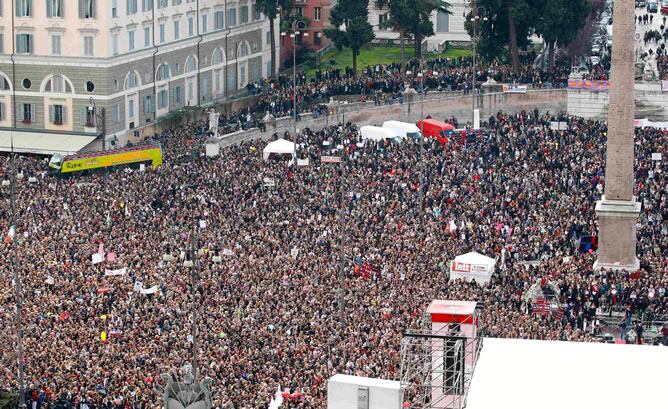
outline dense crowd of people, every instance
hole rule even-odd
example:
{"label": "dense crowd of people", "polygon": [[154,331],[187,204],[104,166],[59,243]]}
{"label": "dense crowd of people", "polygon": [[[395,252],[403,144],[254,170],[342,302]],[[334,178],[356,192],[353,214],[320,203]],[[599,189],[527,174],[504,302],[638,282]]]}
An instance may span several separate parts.
{"label": "dense crowd of people", "polygon": [[[325,112],[324,105],[333,97],[347,99],[351,101],[374,101],[378,104],[388,104],[402,101],[404,92],[409,87],[419,91],[454,92],[470,93],[472,89],[473,65],[470,58],[438,58],[423,61],[422,66],[418,60],[409,61],[403,74],[399,63],[383,65],[367,66],[355,77],[351,69],[336,69],[320,73],[316,77],[309,80],[304,72],[297,74],[296,104],[297,116],[307,113],[321,115]],[[270,113],[274,117],[294,116],[295,109],[293,79],[289,77],[281,76],[273,80],[264,79],[247,85],[248,93],[257,97],[257,102],[252,106],[230,114],[223,114],[220,119],[220,130],[225,133],[262,126],[266,114]],[[482,84],[490,78],[500,83],[514,83],[527,85],[537,88],[562,88],[567,86],[570,67],[556,66],[552,69],[543,70],[532,65],[522,65],[518,71],[507,65],[496,65],[486,66],[478,65],[476,69],[476,89],[478,93]],[[606,73],[600,70],[595,73],[597,79],[607,78]]]}
{"label": "dense crowd of people", "polygon": [[[23,178],[16,180],[16,236],[0,245],[0,357],[0,388],[16,390],[13,272],[18,268],[23,288],[27,402],[33,409],[51,407],[158,407],[161,397],[159,375],[190,362],[192,340],[190,307],[193,300],[198,308],[199,371],[212,379],[214,408],[265,408],[278,385],[297,393],[283,404],[290,408],[323,408],[326,402],[326,380],[336,372],[397,380],[403,331],[421,325],[427,305],[434,299],[478,300],[482,306],[480,332],[484,336],[599,342],[601,334],[600,314],[618,310],[627,314],[620,337],[644,343],[641,320],[666,321],[668,312],[668,168],[665,161],[652,161],[651,153],[666,153],[667,132],[650,129],[637,130],[635,194],[643,206],[637,233],[641,271],[594,272],[596,224],[594,206],[604,191],[605,124],[534,111],[510,115],[499,113],[485,122],[483,131],[452,139],[448,145],[407,140],[402,143],[360,141],[355,123],[338,124],[319,131],[306,129],[296,137],[300,167],[282,157],[262,159],[263,141],[252,141],[225,148],[216,159],[203,155],[204,123],[180,127],[159,136],[166,162],[159,168],[117,170],[63,178],[47,175],[47,160],[22,156],[16,161]],[[448,260],[472,250],[497,258],[498,270],[487,287],[448,278]],[[560,290],[551,294],[561,306],[558,313],[540,314],[525,294],[534,284]],[[12,219],[8,185],[0,187],[0,231],[7,232]],[[5,156],[0,159],[4,181],[13,172]],[[183,265],[195,248],[195,274]],[[341,156],[342,164],[322,163],[321,156]],[[567,130],[552,130],[550,121],[567,121]],[[668,343],[667,330],[652,343]]]}

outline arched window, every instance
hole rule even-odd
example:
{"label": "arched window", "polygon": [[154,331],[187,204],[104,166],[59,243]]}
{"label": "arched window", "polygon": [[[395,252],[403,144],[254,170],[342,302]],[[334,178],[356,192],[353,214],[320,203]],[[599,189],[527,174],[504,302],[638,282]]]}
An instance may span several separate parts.
{"label": "arched window", "polygon": [[131,89],[135,88],[140,85],[139,82],[139,77],[135,71],[130,71],[127,75],[125,83],[125,89]]}
{"label": "arched window", "polygon": [[69,81],[64,78],[63,76],[59,75],[55,75],[49,78],[44,86],[44,92],[59,93],[72,93],[72,87]]}
{"label": "arched window", "polygon": [[11,86],[9,82],[5,76],[1,74],[0,75],[0,90],[11,90]]}
{"label": "arched window", "polygon": [[169,79],[171,75],[170,74],[170,68],[168,64],[162,64],[158,67],[157,80],[161,81]]}
{"label": "arched window", "polygon": [[221,48],[216,48],[214,51],[212,61],[212,65],[218,65],[223,63],[224,55],[223,57],[223,52]]}
{"label": "arched window", "polygon": [[197,62],[194,56],[189,56],[186,61],[185,68],[185,72],[191,72],[196,70],[197,68]]}
{"label": "arched window", "polygon": [[242,42],[239,48],[238,57],[240,58],[247,57],[249,52],[248,50],[248,46],[246,42]]}

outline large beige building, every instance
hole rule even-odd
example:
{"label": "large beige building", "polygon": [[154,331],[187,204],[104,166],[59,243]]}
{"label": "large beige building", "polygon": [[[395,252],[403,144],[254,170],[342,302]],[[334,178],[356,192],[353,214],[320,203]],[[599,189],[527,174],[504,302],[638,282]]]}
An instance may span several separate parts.
{"label": "large beige building", "polygon": [[0,133],[15,128],[43,133],[106,134],[106,148],[122,143],[129,135],[172,111],[187,106],[205,106],[235,94],[250,82],[270,74],[270,60],[269,21],[255,9],[255,0],[0,0]]}
{"label": "large beige building", "polygon": [[[433,24],[435,35],[426,39],[425,43],[427,50],[432,51],[443,49],[449,42],[470,42],[471,40],[465,28],[465,16],[470,10],[470,0],[452,0],[447,2],[450,4],[450,14],[439,12],[432,13],[431,20]],[[375,0],[369,1],[369,20],[373,27],[376,41],[398,41],[399,34],[386,26],[389,16],[388,8],[379,8]]]}

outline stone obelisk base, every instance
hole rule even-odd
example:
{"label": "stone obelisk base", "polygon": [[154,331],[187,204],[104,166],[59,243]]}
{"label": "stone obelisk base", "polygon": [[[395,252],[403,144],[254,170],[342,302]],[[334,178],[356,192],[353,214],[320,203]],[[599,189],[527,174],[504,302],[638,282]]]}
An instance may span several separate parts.
{"label": "stone obelisk base", "polygon": [[639,261],[636,254],[636,225],[641,208],[640,204],[634,199],[630,201],[608,200],[603,196],[602,200],[598,201],[595,208],[599,223],[599,241],[598,258],[594,265],[594,269],[598,271],[602,269],[619,271],[623,269],[629,272],[633,272],[639,269]]}

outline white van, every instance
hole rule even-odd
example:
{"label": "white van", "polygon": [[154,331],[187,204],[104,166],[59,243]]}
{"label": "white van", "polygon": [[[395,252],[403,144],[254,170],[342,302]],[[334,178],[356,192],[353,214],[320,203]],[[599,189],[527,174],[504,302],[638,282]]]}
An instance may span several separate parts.
{"label": "white van", "polygon": [[387,128],[372,126],[362,126],[360,129],[360,134],[363,140],[381,141],[385,140],[389,140],[400,141],[401,138],[397,132]]}
{"label": "white van", "polygon": [[382,127],[389,129],[399,135],[401,139],[413,138],[414,139],[420,138],[422,136],[419,128],[414,124],[397,121],[385,121]]}

